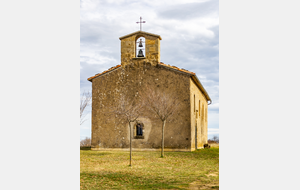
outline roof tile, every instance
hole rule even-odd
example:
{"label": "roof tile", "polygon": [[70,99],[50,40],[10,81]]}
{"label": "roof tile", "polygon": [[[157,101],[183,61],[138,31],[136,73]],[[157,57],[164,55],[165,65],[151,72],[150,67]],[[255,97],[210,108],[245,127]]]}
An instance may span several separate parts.
{"label": "roof tile", "polygon": [[184,72],[194,75],[196,74],[193,72],[187,71],[189,70],[181,69],[175,66],[171,66],[163,63],[164,62],[160,62],[159,64],[164,66],[178,70]]}
{"label": "roof tile", "polygon": [[99,76],[108,72],[117,68],[121,66],[122,65],[118,65],[114,67],[109,68],[111,69],[106,70],[101,73],[99,73],[93,76],[88,78],[87,80],[91,81],[93,79]]}
{"label": "roof tile", "polygon": [[[164,62],[161,62],[158,64],[171,68],[187,73],[194,75],[196,74],[193,72],[191,72],[185,69],[181,68],[181,69],[175,66],[168,65],[163,63]],[[93,79],[108,72],[113,70],[119,67],[121,67],[121,65],[118,65],[114,67],[109,68],[111,69],[106,70],[101,73],[97,73],[97,74],[93,76],[88,78],[87,80],[91,81]]]}

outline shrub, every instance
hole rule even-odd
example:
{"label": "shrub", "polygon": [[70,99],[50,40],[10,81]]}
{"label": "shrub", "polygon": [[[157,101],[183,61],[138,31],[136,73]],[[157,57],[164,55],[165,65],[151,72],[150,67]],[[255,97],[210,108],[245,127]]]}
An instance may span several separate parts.
{"label": "shrub", "polygon": [[86,138],[80,141],[80,147],[90,147],[91,145],[91,138],[87,137]]}

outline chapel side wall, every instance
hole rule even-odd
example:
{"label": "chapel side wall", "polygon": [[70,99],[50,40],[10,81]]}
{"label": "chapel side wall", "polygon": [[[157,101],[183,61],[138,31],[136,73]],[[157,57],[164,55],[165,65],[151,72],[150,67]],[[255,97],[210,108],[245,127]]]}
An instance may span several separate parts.
{"label": "chapel side wall", "polygon": [[[186,151],[190,151],[191,147],[190,138],[191,131],[190,114],[190,105],[189,92],[190,86],[189,75],[183,74],[179,72],[175,72],[158,66],[153,66],[149,63],[143,62],[139,62],[138,65],[134,66],[129,65],[103,75],[94,79],[92,83],[93,88],[92,117],[92,148],[129,148],[129,144],[130,136],[128,124],[124,121],[120,121],[114,116],[105,116],[102,112],[108,112],[108,105],[115,103],[115,98],[119,96],[121,92],[120,89],[127,89],[126,95],[129,97],[134,97],[137,92],[146,84],[158,89],[163,89],[165,93],[174,92],[178,95],[180,100],[182,103],[177,113],[171,118],[169,118],[174,120],[166,122],[165,131],[165,149],[178,149]],[[144,125],[144,139],[133,139],[132,144],[132,148],[147,149],[157,149],[161,147],[161,133],[162,121],[157,118],[154,114],[145,110],[139,119]]]}
{"label": "chapel side wall", "polygon": [[[190,97],[191,105],[190,109],[191,117],[190,116],[191,122],[191,149],[195,151],[196,145],[195,147],[196,141],[195,142],[196,137],[195,132],[197,129],[197,149],[202,148],[203,148],[203,145],[207,143],[207,134],[208,130],[207,126],[207,110],[208,104],[206,99],[204,95],[200,90],[199,88],[191,78],[190,79]],[[199,99],[200,101],[200,108],[199,105]],[[195,96],[195,102],[194,99],[194,94]]]}

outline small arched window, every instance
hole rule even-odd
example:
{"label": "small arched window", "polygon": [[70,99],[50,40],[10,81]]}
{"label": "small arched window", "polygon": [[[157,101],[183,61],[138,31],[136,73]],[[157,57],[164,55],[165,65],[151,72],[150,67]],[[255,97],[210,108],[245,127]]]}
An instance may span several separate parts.
{"label": "small arched window", "polygon": [[137,136],[143,136],[143,131],[141,123],[140,125],[139,123],[136,127],[136,132]]}
{"label": "small arched window", "polygon": [[144,124],[140,122],[137,122],[134,128],[134,139],[144,139]]}
{"label": "small arched window", "polygon": [[136,57],[145,57],[145,52],[146,54],[145,49],[145,38],[143,37],[139,37],[136,42]]}

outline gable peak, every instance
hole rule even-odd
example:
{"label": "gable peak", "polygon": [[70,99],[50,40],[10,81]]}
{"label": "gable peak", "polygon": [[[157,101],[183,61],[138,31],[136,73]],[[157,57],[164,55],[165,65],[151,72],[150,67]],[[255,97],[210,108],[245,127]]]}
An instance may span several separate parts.
{"label": "gable peak", "polygon": [[146,35],[159,38],[161,40],[162,40],[161,36],[156,34],[150,33],[143,31],[137,31],[132,33],[131,33],[121,37],[118,38],[121,40],[122,40],[122,39],[130,37],[134,35],[141,35],[141,36],[145,35],[146,37]]}

